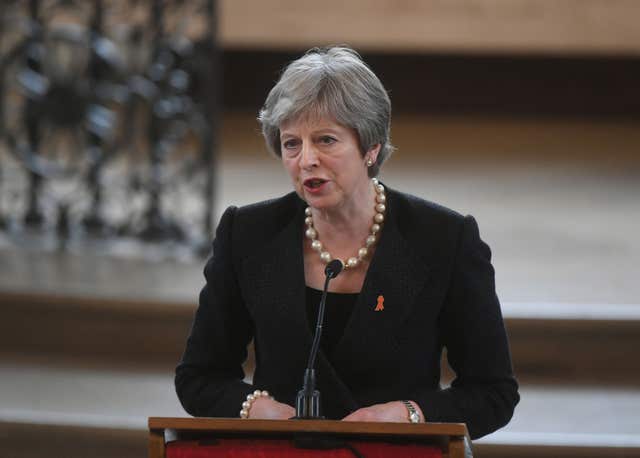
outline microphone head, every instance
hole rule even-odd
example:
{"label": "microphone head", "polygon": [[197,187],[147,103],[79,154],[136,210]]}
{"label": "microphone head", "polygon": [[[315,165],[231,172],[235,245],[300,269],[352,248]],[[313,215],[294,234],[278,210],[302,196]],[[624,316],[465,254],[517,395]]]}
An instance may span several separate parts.
{"label": "microphone head", "polygon": [[332,279],[336,277],[340,274],[344,267],[342,261],[338,259],[334,259],[328,263],[325,269],[325,274],[328,278]]}

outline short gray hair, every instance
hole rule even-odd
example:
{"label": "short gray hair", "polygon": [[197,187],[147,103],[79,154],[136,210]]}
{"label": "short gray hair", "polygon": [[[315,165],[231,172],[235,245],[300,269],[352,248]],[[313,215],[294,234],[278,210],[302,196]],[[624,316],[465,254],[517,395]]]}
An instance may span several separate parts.
{"label": "short gray hair", "polygon": [[390,156],[394,149],[390,141],[391,104],[388,94],[378,78],[355,50],[342,46],[324,48],[313,48],[286,67],[279,80],[269,93],[258,118],[267,147],[271,153],[281,157],[280,126],[283,122],[309,114],[332,117],[340,124],[355,129],[358,134],[362,156],[377,144],[381,146],[376,162],[369,170],[369,176],[373,177],[377,175],[383,162]]}

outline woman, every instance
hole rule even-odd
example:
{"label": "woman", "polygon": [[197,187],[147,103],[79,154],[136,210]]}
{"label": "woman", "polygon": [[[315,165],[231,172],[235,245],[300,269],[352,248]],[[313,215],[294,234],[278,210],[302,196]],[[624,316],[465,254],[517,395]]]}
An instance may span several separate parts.
{"label": "woman", "polygon": [[[293,405],[307,361],[327,261],[338,258],[344,261],[345,270],[330,283],[323,342],[317,365],[323,413],[328,418],[361,421],[405,421],[466,422],[473,439],[492,432],[508,422],[519,399],[495,286],[489,248],[481,241],[475,220],[432,203],[386,188],[374,178],[393,150],[390,140],[390,101],[382,84],[354,50],[343,47],[312,50],[288,66],[268,96],[259,118],[268,149],[282,160],[296,191],[276,200],[226,210],[218,226],[213,254],[205,269],[206,281],[184,356],[176,372],[176,389],[183,406],[192,415],[284,419],[295,416]],[[255,341],[256,365],[252,384],[244,383],[242,365],[250,339]],[[457,376],[450,388],[440,389],[440,356],[446,346],[449,362]]]}

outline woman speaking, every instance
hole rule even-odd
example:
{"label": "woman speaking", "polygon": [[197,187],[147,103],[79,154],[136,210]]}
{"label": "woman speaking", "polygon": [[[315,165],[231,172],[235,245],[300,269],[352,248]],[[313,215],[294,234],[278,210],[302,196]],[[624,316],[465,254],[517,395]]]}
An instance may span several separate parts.
{"label": "woman speaking", "polygon": [[[380,81],[354,50],[344,47],[311,50],[288,66],[269,94],[259,116],[267,148],[281,160],[295,190],[284,197],[239,208],[229,207],[219,221],[211,258],[205,268],[206,281],[183,358],[176,370],[176,391],[186,411],[196,416],[284,419],[295,416],[294,404],[310,352],[327,262],[340,259],[345,269],[329,285],[323,338],[317,362],[317,384],[322,396],[322,413],[333,420],[409,422],[465,422],[472,438],[483,436],[507,424],[520,397],[512,370],[507,339],[496,293],[489,247],[481,240],[475,220],[438,205],[394,190],[375,178],[394,149],[390,142],[390,100]],[[247,357],[247,344],[254,339],[256,362],[252,385],[245,382],[241,365]],[[449,388],[440,387],[440,364],[443,347],[456,377]]]}

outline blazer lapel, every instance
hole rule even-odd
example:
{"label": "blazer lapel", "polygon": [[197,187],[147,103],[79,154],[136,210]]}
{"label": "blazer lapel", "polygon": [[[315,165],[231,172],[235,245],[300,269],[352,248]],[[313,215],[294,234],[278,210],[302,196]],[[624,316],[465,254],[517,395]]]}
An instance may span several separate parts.
{"label": "blazer lapel", "polygon": [[387,192],[388,204],[387,219],[383,228],[380,240],[366,276],[360,295],[343,335],[333,354],[334,365],[343,373],[348,372],[350,377],[366,371],[373,353],[377,358],[386,356],[393,359],[396,337],[401,330],[401,325],[410,315],[418,295],[424,288],[429,277],[429,267],[417,256],[409,243],[402,234],[398,225],[398,215],[394,210],[393,201]]}
{"label": "blazer lapel", "polygon": [[[275,237],[260,251],[243,259],[242,266],[247,287],[243,288],[248,303],[256,304],[261,310],[252,310],[258,320],[277,326],[282,337],[290,341],[291,353],[282,357],[298,361],[297,365],[305,367],[311,347],[313,336],[310,329],[306,309],[306,294],[302,246],[304,212],[302,205]],[[359,407],[351,392],[321,349],[316,364],[316,371],[318,375],[318,388],[321,392],[324,406],[324,415],[330,418],[340,418]],[[298,374],[290,374],[302,382],[303,370]],[[276,316],[277,322],[272,321]]]}

